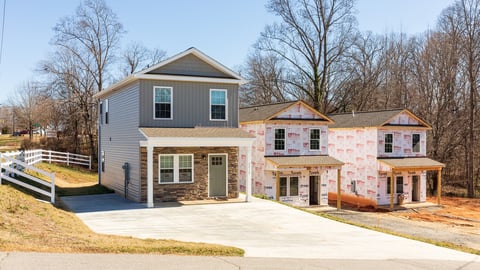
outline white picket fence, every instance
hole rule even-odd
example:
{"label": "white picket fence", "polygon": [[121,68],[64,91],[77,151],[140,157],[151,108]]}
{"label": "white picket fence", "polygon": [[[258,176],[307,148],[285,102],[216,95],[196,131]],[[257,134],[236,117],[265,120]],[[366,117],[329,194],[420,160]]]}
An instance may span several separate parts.
{"label": "white picket fence", "polygon": [[[37,168],[31,165],[44,161],[49,163],[53,162],[66,163],[67,165],[74,164],[88,166],[91,170],[91,157],[89,156],[76,154],[38,149],[40,150],[33,150],[10,152],[0,153],[0,185],[3,179],[42,194],[50,197],[53,204],[55,201],[55,175]],[[45,186],[51,190],[49,192],[14,178],[16,174]],[[27,174],[23,171],[26,169],[34,171],[49,178],[50,182],[41,179],[32,175]]]}

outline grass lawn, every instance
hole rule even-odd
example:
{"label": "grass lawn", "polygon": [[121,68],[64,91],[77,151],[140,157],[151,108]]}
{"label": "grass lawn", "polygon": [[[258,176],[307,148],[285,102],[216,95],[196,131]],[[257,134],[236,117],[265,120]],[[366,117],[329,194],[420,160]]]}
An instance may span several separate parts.
{"label": "grass lawn", "polygon": [[5,135],[0,135],[0,151],[4,152],[7,151],[15,151],[19,149],[24,138],[23,136],[15,136],[15,137],[10,134],[3,134]]}
{"label": "grass lawn", "polygon": [[[0,235],[0,251],[17,251],[87,253],[144,253],[190,255],[233,256],[242,256],[245,252],[241,249],[219,245],[199,243],[191,243],[168,240],[138,239],[136,238],[97,234],[93,232],[77,218],[74,214],[37,199],[30,195],[21,192],[9,185],[0,185]],[[66,195],[91,194],[108,192],[108,190],[96,184],[96,174],[82,169],[69,169],[63,166],[42,163],[37,166],[51,172],[55,172],[58,194],[62,193]]]}

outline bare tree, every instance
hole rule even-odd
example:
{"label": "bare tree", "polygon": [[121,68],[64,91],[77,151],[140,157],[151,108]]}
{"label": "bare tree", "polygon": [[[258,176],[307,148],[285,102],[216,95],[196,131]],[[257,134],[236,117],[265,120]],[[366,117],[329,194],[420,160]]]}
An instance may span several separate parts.
{"label": "bare tree", "polygon": [[115,61],[114,54],[117,49],[123,32],[123,28],[114,12],[109,8],[103,0],[86,0],[79,5],[74,15],[62,19],[54,28],[55,35],[52,42],[56,50],[50,59],[41,63],[41,70],[49,75],[50,85],[56,100],[63,100],[69,120],[65,128],[70,134],[75,146],[74,151],[79,152],[81,148],[81,143],[77,138],[87,138],[88,153],[96,158],[96,131],[97,107],[93,95],[103,89],[106,79],[109,75],[109,69]]}
{"label": "bare tree", "polygon": [[359,36],[346,54],[344,61],[342,62],[345,80],[339,86],[336,92],[337,97],[335,101],[335,105],[336,111],[364,111],[378,108],[378,94],[381,83],[381,75],[384,70],[383,65],[382,56],[384,53],[383,38],[380,36],[376,36],[369,32],[363,36]]}
{"label": "bare tree", "polygon": [[474,162],[475,150],[474,146],[476,141],[475,127],[476,129],[475,119],[477,115],[477,98],[479,89],[480,69],[480,0],[458,0],[451,6],[443,11],[441,18],[443,22],[444,30],[451,32],[455,29],[459,32],[459,43],[461,47],[461,53],[460,63],[463,68],[463,73],[466,83],[465,88],[467,92],[466,106],[467,112],[466,116],[467,128],[465,139],[465,158],[467,186],[467,193],[470,198],[475,196],[474,186],[475,184],[475,160]]}
{"label": "bare tree", "polygon": [[47,108],[45,103],[46,97],[42,94],[41,87],[39,83],[34,81],[28,81],[17,91],[15,92],[14,96],[10,98],[9,102],[12,104],[14,112],[17,125],[21,126],[29,131],[29,138],[32,139],[33,135],[33,130],[36,124],[42,121],[45,112]]}
{"label": "bare tree", "polygon": [[307,97],[314,107],[322,111],[327,111],[330,104],[331,91],[336,88],[334,64],[339,61],[351,44],[356,31],[355,27],[355,17],[353,16],[354,0],[270,0],[267,6],[268,10],[282,19],[281,23],[267,26],[256,44],[256,48],[276,55],[286,62],[289,68],[287,82],[299,91],[298,97]]}
{"label": "bare tree", "polygon": [[79,59],[82,66],[95,80],[96,84],[96,91],[102,91],[106,75],[109,67],[114,61],[114,52],[118,47],[121,37],[124,32],[122,24],[118,20],[116,15],[106,4],[104,0],[85,0],[77,9],[75,15],[63,18],[54,28],[55,36],[53,40],[53,44],[66,50],[71,52],[71,55]]}
{"label": "bare tree", "polygon": [[283,66],[280,59],[275,55],[271,54],[263,55],[260,51],[255,51],[253,54],[249,55],[247,60],[246,65],[243,69],[242,75],[248,80],[247,84],[241,86],[240,91],[240,97],[242,105],[249,105],[268,104],[282,102],[286,101],[288,98],[288,87],[285,83],[285,75]]}
{"label": "bare tree", "polygon": [[159,49],[155,49],[151,50],[146,47],[138,42],[131,42],[127,47],[124,52],[122,56],[122,75],[127,76],[136,72],[140,70],[156,64],[165,59],[166,53],[165,51]]}

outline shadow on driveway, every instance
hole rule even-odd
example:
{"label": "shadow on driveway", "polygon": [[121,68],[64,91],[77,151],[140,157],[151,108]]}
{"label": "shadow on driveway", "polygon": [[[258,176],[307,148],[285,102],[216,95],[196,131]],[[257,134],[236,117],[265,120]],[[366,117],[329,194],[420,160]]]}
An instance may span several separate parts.
{"label": "shadow on driveway", "polygon": [[[68,196],[60,198],[68,208],[71,211],[75,213],[84,213],[94,212],[115,211],[130,210],[141,209],[147,209],[146,204],[134,202],[126,199],[116,194],[112,193],[112,194],[89,195],[77,196]],[[163,203],[158,205],[158,207],[178,207],[182,206],[180,203],[172,202],[170,203]]]}

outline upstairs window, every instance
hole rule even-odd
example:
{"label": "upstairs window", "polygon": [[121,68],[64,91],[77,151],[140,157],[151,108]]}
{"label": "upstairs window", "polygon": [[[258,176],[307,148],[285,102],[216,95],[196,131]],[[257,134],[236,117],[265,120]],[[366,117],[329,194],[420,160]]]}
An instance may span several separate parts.
{"label": "upstairs window", "polygon": [[220,89],[220,90],[211,89],[210,92],[210,120],[227,120],[227,91],[225,90]]}
{"label": "upstairs window", "polygon": [[412,134],[412,152],[417,153],[421,152],[420,151],[420,134]]}
{"label": "upstairs window", "polygon": [[285,150],[285,129],[275,129],[274,132],[274,150]]}
{"label": "upstairs window", "polygon": [[384,147],[384,152],[387,153],[392,153],[393,151],[393,134],[389,133],[390,134],[385,134]]}
{"label": "upstairs window", "polygon": [[157,119],[172,119],[172,87],[161,87],[155,86],[154,89],[154,118]]}
{"label": "upstairs window", "polygon": [[310,150],[320,150],[320,129],[310,129]]}

